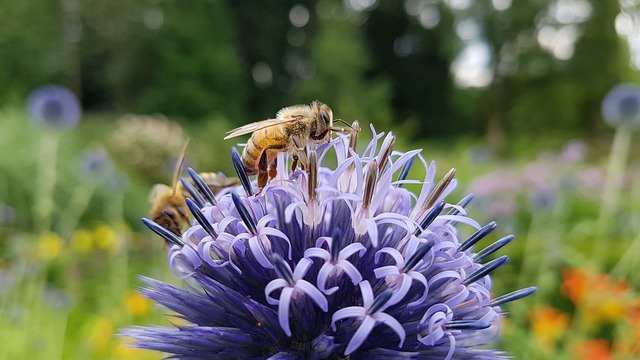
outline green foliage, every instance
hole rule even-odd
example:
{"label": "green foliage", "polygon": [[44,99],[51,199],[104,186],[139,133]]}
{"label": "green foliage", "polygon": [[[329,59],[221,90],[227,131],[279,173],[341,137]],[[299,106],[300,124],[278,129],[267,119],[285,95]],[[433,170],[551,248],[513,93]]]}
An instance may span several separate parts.
{"label": "green foliage", "polygon": [[350,122],[355,119],[368,119],[377,126],[388,126],[392,118],[390,105],[388,102],[390,90],[386,81],[381,78],[368,79],[366,73],[371,67],[371,58],[364,44],[362,34],[358,31],[359,27],[356,21],[339,21],[330,15],[319,19],[318,30],[312,42],[310,60],[316,75],[308,79],[301,78],[294,87],[293,97],[296,102],[307,102],[311,99],[317,99],[330,104],[338,117]]}
{"label": "green foliage", "polygon": [[[533,131],[587,133],[594,134],[601,130],[599,110],[600,100],[611,87],[622,80],[637,77],[629,67],[629,50],[615,31],[614,22],[620,10],[618,2],[585,1],[572,3],[589,8],[587,17],[555,20],[556,1],[510,2],[472,2],[467,8],[448,3],[434,4],[417,1],[378,2],[364,9],[351,8],[358,2],[317,0],[301,4],[310,18],[299,28],[288,19],[295,1],[280,2],[201,0],[186,2],[176,0],[99,2],[88,0],[5,2],[0,17],[4,24],[0,31],[0,102],[20,102],[34,86],[59,81],[79,94],[88,110],[147,113],[162,113],[183,120],[202,120],[210,116],[225,116],[234,126],[272,116],[280,107],[320,99],[336,108],[337,116],[347,119],[365,116],[375,122],[400,124],[413,138],[485,133],[503,143],[505,135],[527,134]],[[486,87],[462,88],[452,80],[454,61],[470,40],[487,44],[491,57],[487,66],[494,76]],[[559,58],[541,44],[541,31],[576,30],[573,57]],[[257,84],[251,76],[257,63],[265,63],[272,73],[268,84]],[[438,22],[425,25],[422,17],[426,8]]]}
{"label": "green foliage", "polygon": [[62,37],[62,31],[57,2],[43,0],[23,1],[16,1],[4,0],[1,4],[0,21],[2,25],[0,29],[0,68],[4,70],[0,74],[0,103],[21,99],[28,91],[41,84],[52,81],[60,81],[65,60],[61,51]]}
{"label": "green foliage", "polygon": [[135,64],[137,69],[148,69],[145,78],[141,79],[144,87],[131,83],[135,93],[132,100],[134,110],[145,113],[160,112],[168,115],[192,118],[201,118],[213,112],[221,113],[234,118],[239,118],[243,116],[244,79],[241,64],[234,42],[233,26],[223,2],[201,0],[194,2],[168,1],[159,3],[159,7],[143,10],[156,12],[163,15],[164,23],[143,45],[145,51]]}

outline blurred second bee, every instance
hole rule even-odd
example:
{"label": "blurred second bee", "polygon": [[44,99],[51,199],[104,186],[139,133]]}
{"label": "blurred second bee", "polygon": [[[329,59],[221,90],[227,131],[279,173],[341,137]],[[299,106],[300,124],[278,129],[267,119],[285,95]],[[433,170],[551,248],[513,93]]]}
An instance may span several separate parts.
{"label": "blurred second bee", "polygon": [[[184,184],[179,180],[188,146],[187,142],[174,171],[172,185],[158,184],[154,185],[151,191],[149,199],[151,207],[150,214],[150,218],[157,224],[178,236],[182,235],[182,228],[188,226],[191,219],[190,212],[185,200],[186,197],[193,198]],[[198,174],[214,195],[226,187],[234,186],[239,184],[239,179],[235,178],[227,178],[221,174],[210,172],[207,172]],[[187,181],[191,185],[195,185],[193,179],[182,179]],[[192,189],[199,189],[196,185]]]}

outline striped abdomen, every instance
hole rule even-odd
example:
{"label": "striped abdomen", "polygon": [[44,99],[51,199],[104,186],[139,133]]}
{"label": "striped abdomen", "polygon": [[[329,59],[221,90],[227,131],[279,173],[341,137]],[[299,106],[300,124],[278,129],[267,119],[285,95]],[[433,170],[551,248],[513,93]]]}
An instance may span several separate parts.
{"label": "striped abdomen", "polygon": [[242,153],[242,161],[248,175],[254,175],[258,173],[260,160],[266,150],[266,163],[270,165],[278,152],[286,151],[288,146],[288,138],[283,134],[281,126],[274,126],[259,130],[253,133]]}

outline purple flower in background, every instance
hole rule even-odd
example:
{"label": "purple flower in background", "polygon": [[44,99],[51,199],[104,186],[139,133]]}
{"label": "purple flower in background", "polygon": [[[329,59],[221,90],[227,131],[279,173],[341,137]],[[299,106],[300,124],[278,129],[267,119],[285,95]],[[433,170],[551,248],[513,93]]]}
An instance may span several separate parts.
{"label": "purple flower in background", "polygon": [[82,155],[81,170],[82,175],[91,179],[99,180],[103,181],[109,178],[113,175],[113,165],[107,151],[101,146],[95,146],[85,150]]}
{"label": "purple flower in background", "polygon": [[585,160],[587,156],[588,152],[588,148],[585,142],[581,140],[575,139],[570,141],[565,145],[560,154],[558,158],[559,161],[569,164],[573,164],[581,162]]}
{"label": "purple flower in background", "polygon": [[635,128],[640,127],[640,86],[629,84],[624,84],[616,87],[607,94],[602,104],[602,114],[606,122],[613,127],[622,126],[630,126]]}
{"label": "purple flower in background", "polygon": [[34,123],[38,125],[42,125],[59,128],[74,128],[79,122],[82,112],[80,104],[76,96],[68,88],[58,85],[45,85],[34,90],[29,96],[27,100],[27,109],[30,116]]}
{"label": "purple flower in background", "polygon": [[[137,327],[126,329],[121,334],[136,339],[132,346],[166,352],[172,358],[199,359],[441,359],[501,358],[504,353],[486,346],[499,332],[501,305],[531,294],[536,287],[525,288],[497,298],[492,296],[490,273],[507,261],[506,255],[487,262],[487,258],[512,240],[513,236],[504,237],[478,252],[470,250],[496,227],[495,221],[482,226],[467,216],[464,208],[473,197],[467,196],[456,204],[447,204],[444,199],[456,185],[452,170],[439,182],[435,181],[435,163],[427,164],[417,150],[403,153],[392,150],[396,139],[391,133],[379,144],[384,135],[374,132],[373,139],[361,155],[355,153],[346,135],[309,152],[307,171],[298,170],[291,173],[284,154],[278,156],[278,175],[257,195],[253,194],[254,186],[247,180],[235,149],[233,158],[243,184],[216,199],[194,172],[189,172],[205,197],[186,201],[195,219],[191,228],[178,237],[147,219],[142,219],[152,230],[173,244],[168,255],[172,271],[187,282],[186,289],[148,278],[143,279],[149,286],[141,290],[144,295],[178,314],[188,324],[172,327]],[[427,169],[422,189],[417,197],[404,188],[409,169],[417,158]],[[461,240],[456,227],[460,224],[478,229],[467,240]],[[337,159],[337,168],[322,167],[326,157]]]}

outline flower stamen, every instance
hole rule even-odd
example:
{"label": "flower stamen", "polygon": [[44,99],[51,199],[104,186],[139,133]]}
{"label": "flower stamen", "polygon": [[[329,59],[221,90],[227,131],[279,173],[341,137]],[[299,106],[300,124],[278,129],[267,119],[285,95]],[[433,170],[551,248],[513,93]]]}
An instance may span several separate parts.
{"label": "flower stamen", "polygon": [[492,254],[506,245],[516,237],[513,235],[508,235],[496,241],[492,244],[487,247],[476,254],[473,255],[474,261],[479,262],[483,260],[488,256]]}
{"label": "flower stamen", "polygon": [[190,199],[186,197],[185,201],[189,209],[193,215],[196,220],[209,235],[213,238],[217,237],[219,235],[215,231],[210,223],[206,220],[203,214],[197,204]]}
{"label": "flower stamen", "polygon": [[393,149],[395,145],[396,140],[396,136],[391,136],[389,141],[387,145],[380,154],[378,158],[379,163],[378,165],[378,169],[379,169],[378,173],[382,173],[382,171],[384,171],[386,165],[393,151]]}
{"label": "flower stamen", "polygon": [[445,325],[446,330],[479,330],[489,328],[491,325],[491,323],[479,320],[452,320]]}
{"label": "flower stamen", "polygon": [[170,243],[177,245],[180,247],[184,247],[184,242],[177,236],[164,228],[153,221],[146,218],[142,218],[142,222],[150,229],[158,235]]}
{"label": "flower stamen", "polygon": [[[355,130],[349,134],[349,148],[353,150],[354,153],[358,152],[357,151],[358,133],[359,135],[360,129],[359,123],[356,119],[352,124],[352,126],[351,127]],[[351,157],[351,152],[347,152],[347,157]]]}
{"label": "flower stamen", "polygon": [[272,256],[271,262],[274,264],[277,271],[282,278],[290,284],[294,283],[293,276],[293,272],[290,267],[278,253],[274,253]]}
{"label": "flower stamen", "polygon": [[388,326],[397,334],[400,339],[398,347],[402,347],[406,336],[406,333],[401,324],[392,316],[383,312],[386,308],[390,299],[392,298],[392,290],[388,289],[382,292],[375,300],[371,286],[366,280],[359,283],[362,295],[363,306],[352,306],[340,309],[333,314],[331,322],[332,329],[336,332],[336,322],[343,319],[353,317],[362,319],[361,323],[358,329],[352,337],[345,351],[344,355],[348,356],[356,350],[362,345],[373,329],[378,323],[382,323]]}
{"label": "flower stamen", "polygon": [[378,169],[377,160],[374,159],[371,163],[368,169],[367,173],[365,177],[365,185],[363,195],[362,209],[368,209],[371,204],[375,188],[378,173]]}
{"label": "flower stamen", "polygon": [[435,202],[437,201],[447,188],[454,178],[456,173],[456,169],[452,167],[445,175],[442,179],[436,186],[427,199],[424,204],[422,208],[426,210],[432,207]]}
{"label": "flower stamen", "polygon": [[387,303],[391,298],[393,294],[393,291],[389,289],[386,289],[379,295],[375,298],[370,308],[369,309],[369,313],[375,313],[382,309],[384,305],[388,304]]}
{"label": "flower stamen", "polygon": [[501,305],[523,298],[528,296],[537,291],[537,287],[533,286],[517,290],[494,299],[491,303],[492,307]]}
{"label": "flower stamen", "polygon": [[457,215],[461,213],[460,209],[463,209],[473,200],[474,196],[471,192],[470,194],[468,194],[459,201],[456,205],[456,207],[454,207],[446,214],[449,215]]}
{"label": "flower stamen", "polygon": [[410,171],[415,160],[416,156],[413,156],[404,164],[396,181],[395,187],[401,188],[404,185],[403,182],[407,177]]}
{"label": "flower stamen", "polygon": [[216,205],[217,201],[212,191],[202,178],[191,168],[189,166],[188,171],[190,176],[196,185],[200,193],[204,195],[211,205]]}
{"label": "flower stamen", "polygon": [[481,278],[487,275],[508,261],[508,255],[504,255],[486,264],[481,268],[477,270],[472,273],[464,280],[464,284],[467,285],[471,284],[475,282]]}
{"label": "flower stamen", "polygon": [[437,217],[442,211],[445,205],[445,201],[443,200],[435,206],[433,206],[420,222],[420,226],[414,231],[414,236],[420,236],[427,228]]}
{"label": "flower stamen", "polygon": [[318,186],[318,174],[317,155],[315,150],[310,150],[308,156],[308,194],[309,202],[315,204],[317,203],[317,194],[316,190]]}
{"label": "flower stamen", "polygon": [[419,261],[423,259],[427,252],[433,247],[433,243],[429,240],[428,242],[421,244],[416,251],[416,252],[411,255],[402,268],[403,272],[408,272],[412,270],[417,265]]}
{"label": "flower stamen", "polygon": [[335,228],[332,233],[332,239],[329,245],[329,252],[321,247],[322,243],[326,241],[324,237],[318,240],[316,247],[307,249],[304,254],[305,258],[313,257],[320,258],[325,261],[318,273],[317,280],[318,288],[324,293],[328,295],[332,294],[340,288],[336,286],[326,290],[326,284],[331,275],[339,276],[344,273],[349,277],[355,286],[362,281],[362,276],[359,271],[348,259],[357,252],[361,258],[367,249],[360,242],[351,243],[342,249],[343,235],[341,228]]}
{"label": "flower stamen", "polygon": [[[278,305],[278,318],[280,326],[287,336],[292,336],[289,320],[290,305],[300,292],[302,293],[318,305],[322,311],[328,312],[328,302],[322,293],[317,288],[307,281],[303,279],[313,262],[313,261],[307,258],[302,258],[296,266],[293,272],[290,267],[279,254],[274,254],[271,261],[275,264],[276,270],[282,278],[272,280],[265,288],[265,296],[268,303],[272,305]],[[278,289],[282,289],[278,300],[273,298],[269,294]]]}
{"label": "flower stamen", "polygon": [[497,227],[497,223],[494,221],[492,221],[486,225],[478,230],[473,234],[458,247],[458,251],[462,252],[467,250],[490,233]]}
{"label": "flower stamen", "polygon": [[234,168],[243,187],[248,196],[252,196],[253,194],[252,186],[246,171],[242,162],[241,157],[238,151],[234,148],[232,148],[232,161]]}
{"label": "flower stamen", "polygon": [[245,207],[240,198],[236,193],[232,193],[231,195],[234,204],[240,216],[244,222],[250,232],[255,235],[257,233],[256,222],[250,214],[247,208]]}
{"label": "flower stamen", "polygon": [[331,246],[330,250],[331,260],[334,261],[338,260],[339,254],[342,247],[341,245],[342,241],[342,230],[339,228],[335,228],[332,233],[332,239]]}
{"label": "flower stamen", "polygon": [[204,199],[200,194],[187,179],[183,178],[179,178],[183,186],[188,192],[192,198],[199,208],[200,208],[204,207],[205,203]]}

